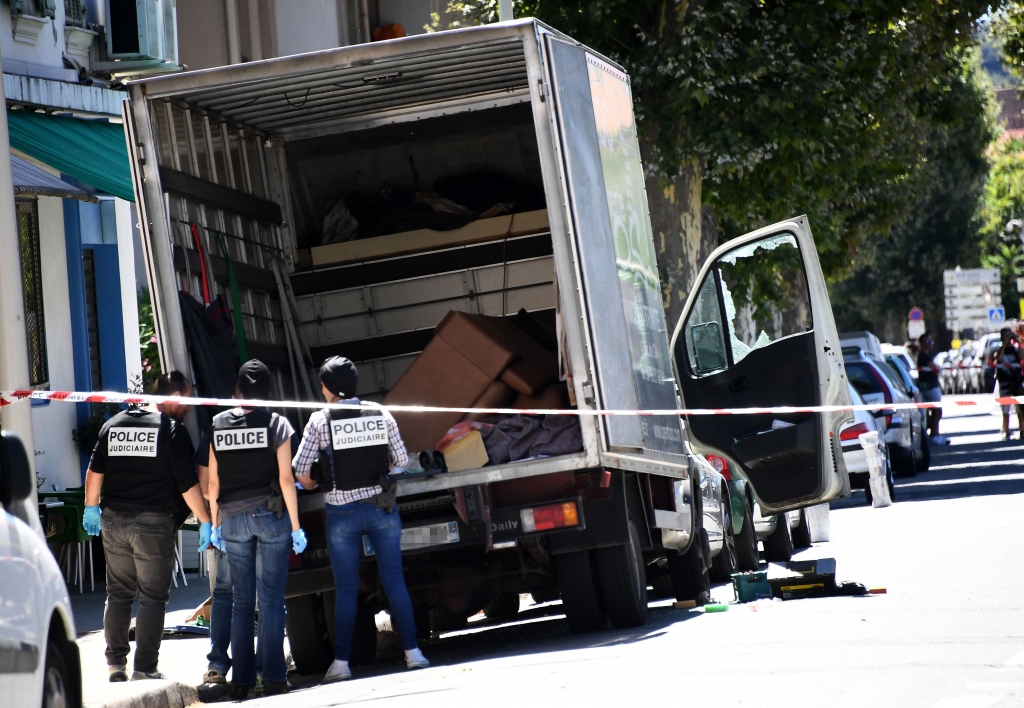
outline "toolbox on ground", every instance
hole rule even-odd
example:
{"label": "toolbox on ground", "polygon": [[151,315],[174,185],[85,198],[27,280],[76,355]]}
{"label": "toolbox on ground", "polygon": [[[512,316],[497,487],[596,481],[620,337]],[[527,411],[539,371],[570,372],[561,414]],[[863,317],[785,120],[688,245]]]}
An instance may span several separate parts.
{"label": "toolbox on ground", "polygon": [[736,573],[731,575],[736,602],[743,603],[772,597],[772,590],[767,578],[767,571],[754,571],[752,572]]}
{"label": "toolbox on ground", "polygon": [[836,595],[835,569],[836,565],[835,559],[827,558],[804,561],[791,561],[785,564],[785,574],[773,577],[774,573],[770,573],[767,581],[771,588],[772,596],[785,600]]}

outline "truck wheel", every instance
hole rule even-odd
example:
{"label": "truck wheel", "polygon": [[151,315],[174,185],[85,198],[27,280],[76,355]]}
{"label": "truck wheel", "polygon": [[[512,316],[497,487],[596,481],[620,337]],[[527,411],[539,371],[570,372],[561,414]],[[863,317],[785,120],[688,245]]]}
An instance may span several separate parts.
{"label": "truck wheel", "polygon": [[764,554],[766,562],[788,562],[792,557],[794,548],[789,525],[785,513],[777,515],[776,530],[764,540]]}
{"label": "truck wheel", "polygon": [[374,663],[376,659],[378,641],[376,621],[374,609],[367,600],[365,594],[360,593],[357,602],[357,611],[353,630],[352,647],[349,661],[352,666],[360,666]]}
{"label": "truck wheel", "polygon": [[711,585],[707,560],[705,554],[707,543],[706,530],[701,527],[695,530],[696,535],[688,550],[682,554],[670,550],[667,555],[668,567],[674,593],[677,600],[682,601],[694,600],[699,607],[705,604],[710,600]]}
{"label": "truck wheel", "polygon": [[433,633],[441,633],[461,630],[466,628],[468,623],[468,618],[460,614],[453,613],[444,608],[430,608],[430,628]]}
{"label": "truck wheel", "polygon": [[518,593],[512,592],[501,592],[492,598],[483,611],[488,619],[505,619],[513,617],[519,613],[520,605],[520,598]]}
{"label": "truck wheel", "polygon": [[316,674],[325,671],[333,661],[334,655],[333,648],[329,641],[323,606],[320,595],[311,594],[286,599],[286,629],[293,660],[297,669],[300,674]]}
{"label": "truck wheel", "polygon": [[629,530],[629,544],[598,549],[594,552],[601,592],[604,599],[607,614],[613,626],[617,628],[627,628],[641,626],[647,622],[647,589],[645,569],[640,541],[635,522],[631,518],[628,522]]}
{"label": "truck wheel", "polygon": [[651,584],[655,597],[662,599],[674,598],[674,592],[672,587],[671,578],[668,574],[660,574],[652,578]]}
{"label": "truck wheel", "polygon": [[756,571],[759,567],[759,561],[756,536],[754,529],[752,507],[749,500],[745,500],[745,513],[743,523],[740,532],[736,537],[736,547],[737,569],[741,571]]}
{"label": "truck wheel", "polygon": [[796,528],[791,530],[791,536],[794,549],[802,549],[811,547],[812,542],[805,508],[798,511],[799,517],[799,522]]}
{"label": "truck wheel", "polygon": [[[723,536],[723,545],[721,550],[712,560],[709,577],[712,582],[719,583],[730,582],[732,574],[737,571],[736,540],[733,533],[732,526],[731,513],[726,515]],[[723,497],[728,500],[728,495]]]}
{"label": "truck wheel", "polygon": [[599,597],[593,575],[590,557],[588,551],[578,551],[553,556],[555,572],[567,621],[572,632],[579,633],[598,630],[605,626],[606,616]]}

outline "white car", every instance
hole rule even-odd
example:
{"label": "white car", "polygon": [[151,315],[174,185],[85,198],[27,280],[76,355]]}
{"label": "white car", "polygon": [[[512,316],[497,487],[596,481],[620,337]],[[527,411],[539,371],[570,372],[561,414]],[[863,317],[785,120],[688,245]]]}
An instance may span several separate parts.
{"label": "white car", "polygon": [[[906,369],[911,377],[916,382],[918,375],[917,364],[916,359],[905,346],[886,343],[881,343],[881,350],[884,356],[892,355],[900,357],[906,365]],[[938,355],[935,356],[936,363],[938,363],[937,359]]]}
{"label": "white car", "polygon": [[36,508],[35,485],[24,447],[16,436],[3,431],[0,438],[0,506],[3,512],[0,522],[0,697],[0,704],[13,707],[76,708],[82,704],[81,669],[74,622],[66,586],[58,564],[47,546]]}
{"label": "white car", "polygon": [[[854,419],[840,430],[840,444],[852,488],[864,488],[869,505],[872,501],[869,483],[869,471],[866,454],[860,442],[860,435],[874,431],[879,432],[879,448],[883,456],[886,476],[891,498],[895,498],[894,491],[893,476],[888,451],[888,447],[885,443],[886,425],[886,411],[879,411],[880,415],[876,415],[869,411],[855,410]],[[848,383],[851,400],[856,405],[864,405],[865,401],[854,387]]]}

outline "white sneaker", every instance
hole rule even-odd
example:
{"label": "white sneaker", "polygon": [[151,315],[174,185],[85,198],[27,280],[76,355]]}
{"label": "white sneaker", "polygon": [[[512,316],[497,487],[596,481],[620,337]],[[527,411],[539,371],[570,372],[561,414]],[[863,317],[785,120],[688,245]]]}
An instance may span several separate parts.
{"label": "white sneaker", "polygon": [[422,653],[419,648],[411,650],[406,650],[405,653],[406,664],[408,669],[414,669],[425,668],[429,666],[429,662]]}
{"label": "white sneaker", "polygon": [[335,659],[323,679],[325,683],[335,682],[350,679],[352,674],[347,661],[339,660]]}

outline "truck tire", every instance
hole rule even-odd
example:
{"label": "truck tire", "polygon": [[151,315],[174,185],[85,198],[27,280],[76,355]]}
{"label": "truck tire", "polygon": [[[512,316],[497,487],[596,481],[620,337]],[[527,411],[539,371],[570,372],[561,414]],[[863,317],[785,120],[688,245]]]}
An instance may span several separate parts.
{"label": "truck tire", "polygon": [[791,530],[791,536],[794,549],[804,549],[812,546],[811,536],[805,509],[798,510],[799,518],[799,522],[796,528]]}
{"label": "truck tire", "polygon": [[293,660],[299,674],[316,674],[326,671],[332,663],[334,656],[333,647],[329,641],[326,621],[321,596],[314,594],[286,598],[286,630]]}
{"label": "truck tire", "polygon": [[588,551],[578,551],[553,556],[555,572],[567,621],[572,632],[579,633],[602,629],[606,622],[606,614],[599,597],[592,570],[591,560]]}
{"label": "truck tire", "polygon": [[353,666],[359,666],[373,664],[376,660],[378,641],[375,608],[369,603],[365,594],[360,593],[357,602],[357,608],[355,624],[353,629],[352,646],[349,662]]}
{"label": "truck tire", "polygon": [[468,618],[460,614],[453,613],[444,608],[431,608],[429,614],[431,632],[437,634],[465,629],[468,623]]}
{"label": "truck tire", "polygon": [[680,601],[695,601],[698,606],[706,604],[710,599],[711,584],[706,556],[707,540],[706,530],[701,527],[696,530],[696,536],[687,551],[683,554],[669,550],[667,557],[670,577],[676,599]]}
{"label": "truck tire", "polygon": [[791,560],[794,548],[788,521],[784,513],[777,515],[776,531],[764,539],[764,554],[766,562],[786,562]]}
{"label": "truck tire", "polygon": [[485,608],[484,613],[488,619],[505,619],[514,617],[519,613],[520,605],[520,598],[518,593],[512,592],[501,592],[492,598]]}
{"label": "truck tire", "polygon": [[[710,582],[719,583],[730,582],[732,574],[737,572],[736,540],[733,533],[731,511],[726,514],[723,532],[723,545],[718,555],[714,556],[709,572]],[[729,498],[727,494],[723,494],[723,499],[728,503]]]}
{"label": "truck tire", "polygon": [[629,544],[598,549],[594,552],[598,578],[608,617],[614,628],[630,628],[644,625],[647,620],[647,588],[645,568],[640,541],[635,522],[631,518],[628,522],[629,530]]}
{"label": "truck tire", "polygon": [[745,502],[745,513],[742,527],[736,538],[737,569],[744,572],[757,571],[759,567],[759,561],[756,536],[754,530],[752,506],[748,498]]}

